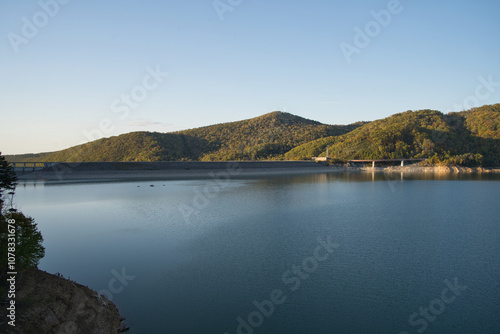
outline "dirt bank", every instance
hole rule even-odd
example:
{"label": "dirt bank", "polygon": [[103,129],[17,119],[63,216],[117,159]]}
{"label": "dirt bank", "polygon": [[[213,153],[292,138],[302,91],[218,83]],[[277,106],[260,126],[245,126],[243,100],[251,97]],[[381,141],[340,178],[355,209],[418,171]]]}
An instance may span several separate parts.
{"label": "dirt bank", "polygon": [[87,287],[64,278],[35,269],[31,269],[17,276],[16,283],[16,316],[15,327],[8,325],[6,320],[5,307],[1,309],[2,318],[0,322],[4,322],[0,327],[0,332],[9,334],[20,333],[31,334],[35,333],[76,334],[114,334],[123,332],[126,328],[115,305],[103,297],[97,297],[97,293]]}

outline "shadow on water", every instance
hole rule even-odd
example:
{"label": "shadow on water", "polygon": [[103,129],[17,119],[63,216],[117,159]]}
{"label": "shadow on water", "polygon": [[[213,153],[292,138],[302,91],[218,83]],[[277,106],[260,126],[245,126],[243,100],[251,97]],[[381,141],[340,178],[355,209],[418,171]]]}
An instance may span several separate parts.
{"label": "shadow on water", "polygon": [[[292,184],[326,183],[335,182],[370,182],[387,181],[391,182],[402,181],[500,181],[500,173],[418,173],[394,171],[389,172],[377,170],[372,172],[368,171],[354,171],[304,174],[285,174],[281,175],[277,174],[267,175],[240,175],[233,178],[236,180],[241,180],[266,183],[267,184],[277,184],[281,183]],[[53,186],[95,184],[130,183],[154,182],[175,182],[213,180],[207,176],[197,176],[197,177],[170,179],[153,178],[149,179],[125,180],[80,180],[60,182],[52,181],[42,181],[38,182],[28,181],[20,181],[18,187],[22,187]]]}

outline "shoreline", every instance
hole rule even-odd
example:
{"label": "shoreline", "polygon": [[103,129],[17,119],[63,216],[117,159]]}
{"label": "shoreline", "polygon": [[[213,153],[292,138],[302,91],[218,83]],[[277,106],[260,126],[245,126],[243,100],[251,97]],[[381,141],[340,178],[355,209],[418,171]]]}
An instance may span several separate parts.
{"label": "shoreline", "polygon": [[124,162],[118,163],[114,162],[90,163],[58,163],[53,166],[36,171],[16,172],[20,182],[41,182],[54,183],[77,182],[106,182],[160,180],[183,180],[206,179],[217,177],[227,177],[235,179],[268,176],[287,176],[326,173],[396,173],[421,174],[493,174],[500,173],[500,168],[494,168],[451,166],[440,166],[426,167],[414,165],[403,166],[365,167],[357,166],[353,167],[325,165],[309,161],[287,161],[232,162]]}
{"label": "shoreline", "polygon": [[[128,329],[115,304],[88,287],[73,281],[58,274],[51,274],[36,268],[31,268],[19,274],[17,281],[16,309],[18,314],[15,327],[8,326],[4,322],[0,328],[6,333],[88,333],[122,333]],[[5,310],[0,313],[4,314]]]}

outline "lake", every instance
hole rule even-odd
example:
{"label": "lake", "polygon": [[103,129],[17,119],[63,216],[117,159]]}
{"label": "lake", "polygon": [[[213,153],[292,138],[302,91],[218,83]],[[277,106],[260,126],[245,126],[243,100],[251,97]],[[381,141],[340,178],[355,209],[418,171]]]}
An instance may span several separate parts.
{"label": "lake", "polygon": [[16,204],[25,214],[34,217],[45,239],[46,255],[38,267],[52,273],[58,272],[105,295],[115,303],[131,328],[129,333],[202,333],[207,334],[294,333],[364,333],[500,333],[500,175],[427,177],[374,174],[331,173],[298,176],[266,177],[225,180],[152,181],[105,183],[37,184],[19,184],[16,193]]}

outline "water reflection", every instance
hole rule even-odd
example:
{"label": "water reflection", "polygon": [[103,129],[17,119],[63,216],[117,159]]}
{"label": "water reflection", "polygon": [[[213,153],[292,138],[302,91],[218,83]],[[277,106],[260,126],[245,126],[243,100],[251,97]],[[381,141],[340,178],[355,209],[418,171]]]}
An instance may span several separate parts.
{"label": "water reflection", "polygon": [[[391,182],[400,181],[420,180],[447,181],[463,181],[467,180],[480,181],[496,181],[500,180],[500,173],[421,173],[397,171],[390,172],[377,170],[373,171],[355,171],[334,171],[326,173],[295,174],[285,173],[282,175],[277,174],[261,175],[247,175],[243,174],[230,178],[233,180],[252,180],[256,182],[276,183],[317,183],[340,182],[366,182],[387,181]],[[153,183],[161,181],[172,183],[184,181],[194,181],[213,180],[209,176],[205,177],[201,177],[197,176],[196,178],[188,178],[175,180],[167,179],[152,179],[148,181],[142,179],[123,181],[125,180],[104,180],[94,181],[90,180],[68,181],[61,182],[40,180],[34,181],[19,181],[18,187],[57,186],[66,185],[99,184],[104,184],[130,182],[140,184],[144,182],[149,182]]]}
{"label": "water reflection", "polygon": [[[123,268],[137,278],[114,300],[132,328],[130,333],[163,333],[167,327],[171,333],[235,333],[237,317],[247,315],[254,310],[253,300],[262,301],[275,289],[282,289],[289,298],[257,331],[262,334],[345,333],[397,333],[408,328],[408,316],[441,292],[443,280],[458,277],[474,290],[445,314],[465,333],[496,333],[500,327],[499,310],[500,292],[491,285],[500,274],[498,207],[498,185],[494,182],[474,182],[500,180],[498,175],[445,174],[357,173],[350,172],[271,176],[235,179],[215,196],[187,223],[179,211],[179,204],[193,205],[193,200],[208,180],[54,184],[23,184],[19,186],[17,200],[23,211],[35,218],[45,238],[46,256],[39,266],[46,271],[62,273],[97,290],[108,287],[110,270]],[[324,263],[294,293],[282,280],[283,273],[302,263],[316,246],[318,236],[329,236],[341,245],[337,253]],[[435,333],[460,333],[442,318],[432,324]]]}
{"label": "water reflection", "polygon": [[257,183],[272,184],[276,183],[291,184],[314,183],[320,183],[341,182],[345,183],[354,182],[378,182],[382,181],[389,182],[416,181],[418,180],[429,181],[500,181],[500,174],[496,173],[471,174],[459,173],[421,173],[385,172],[375,171],[373,172],[341,172],[325,173],[302,175],[292,175],[257,177],[255,178]]}

